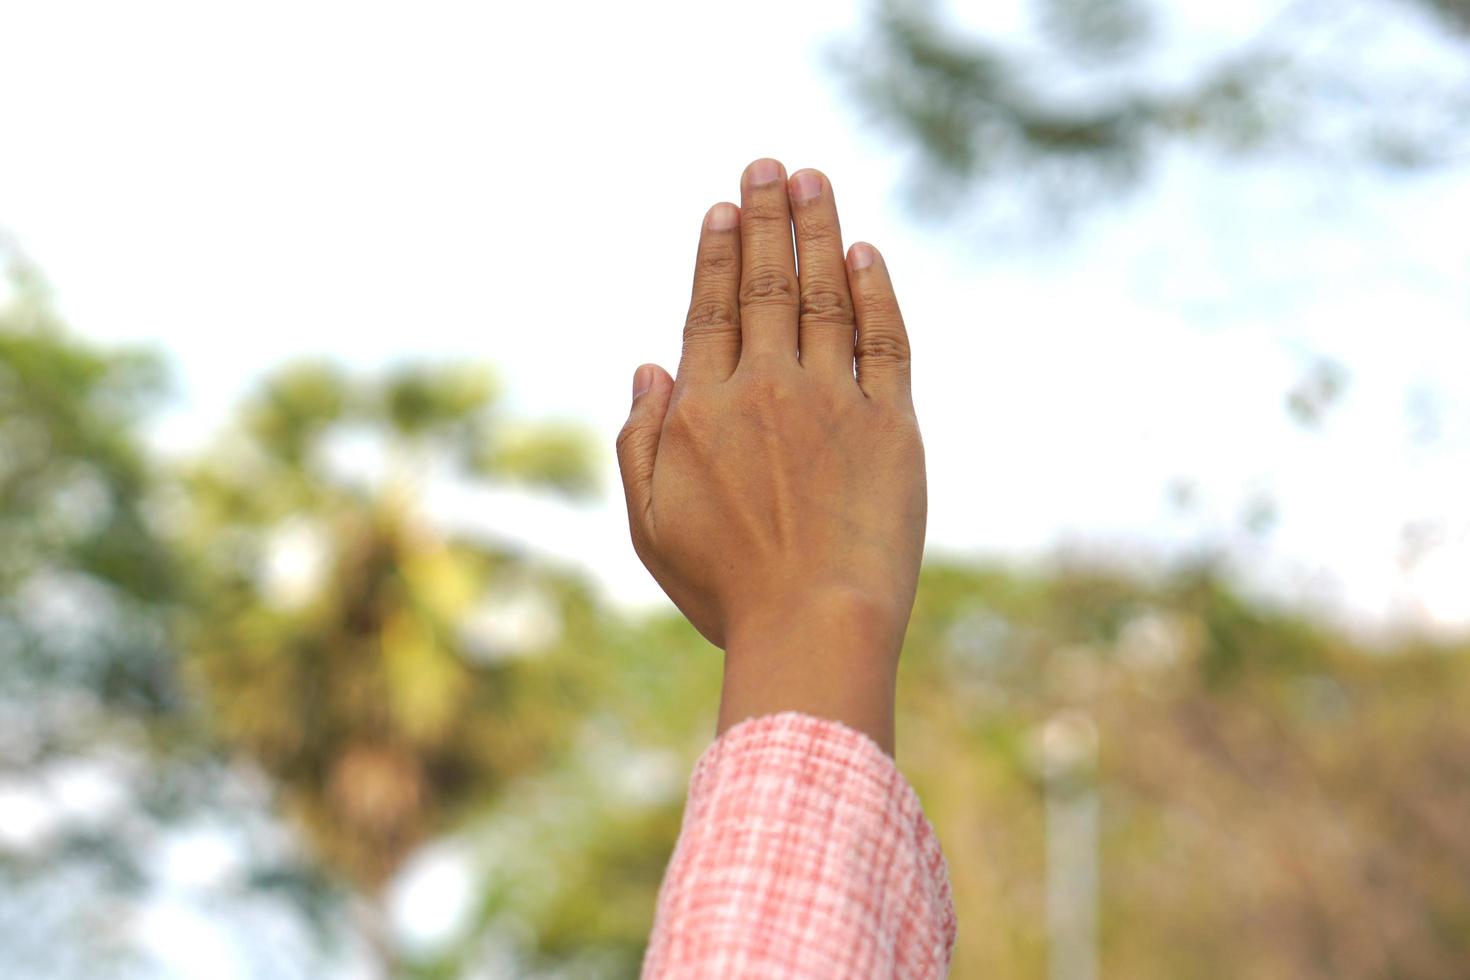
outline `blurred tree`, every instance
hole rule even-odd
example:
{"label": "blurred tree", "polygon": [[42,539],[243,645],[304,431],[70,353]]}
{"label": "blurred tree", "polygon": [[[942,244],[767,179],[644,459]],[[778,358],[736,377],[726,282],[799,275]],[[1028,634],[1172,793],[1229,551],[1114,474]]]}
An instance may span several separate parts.
{"label": "blurred tree", "polygon": [[[11,302],[0,313],[0,604],[1,637],[14,648],[6,662],[25,664],[49,685],[62,683],[98,696],[98,708],[120,704],[164,714],[176,705],[175,689],[153,614],[176,597],[177,567],[142,506],[150,475],[135,432],[139,417],[160,392],[163,375],[157,360],[139,354],[101,352],[64,337],[52,313],[43,287],[28,269],[15,269]],[[88,639],[108,642],[77,644],[77,660],[54,658],[55,645],[69,642],[68,624],[53,622],[69,603],[85,604],[106,628]],[[56,737],[18,740],[40,753],[55,746]]]}
{"label": "blurred tree", "polygon": [[[592,488],[590,453],[574,430],[514,425],[501,415],[488,377],[468,368],[409,367],[362,379],[323,364],[288,367],[263,382],[216,445],[179,468],[149,456],[136,430],[162,379],[156,361],[98,351],[64,335],[34,278],[21,275],[0,318],[0,798],[0,934],[8,973],[35,976],[133,974],[144,965],[121,958],[130,890],[146,884],[158,839],[197,810],[261,807],[241,786],[255,777],[305,846],[254,855],[240,887],[313,915],[334,935],[346,895],[387,973],[457,977],[499,962],[514,976],[636,977],[658,883],[674,842],[689,764],[710,740],[720,661],[682,619],[669,613],[633,620],[609,616],[577,577],[435,519],[424,496],[434,482],[521,479],[575,494]],[[1089,720],[1099,734],[1102,973],[1123,976],[1461,977],[1470,954],[1470,645],[1356,639],[1238,592],[1208,563],[1144,576],[1065,566],[1030,573],[935,562],[926,566],[902,667],[900,756],[943,840],[963,925],[953,975],[1042,976],[1046,957],[1043,793],[1037,734],[1060,713]],[[404,948],[384,924],[385,897],[416,849],[451,844],[473,873],[473,909],[457,931],[428,948]],[[55,807],[30,829],[14,818],[16,798],[42,798],[81,762],[101,771],[129,800]],[[258,975],[320,972],[295,962],[243,967]],[[1304,399],[1333,397],[1330,377]]]}
{"label": "blurred tree", "polygon": [[400,965],[380,909],[385,889],[413,849],[492,801],[519,774],[550,766],[596,695],[603,616],[580,581],[488,541],[434,527],[420,501],[434,480],[522,480],[563,492],[586,493],[593,487],[591,447],[577,429],[512,425],[500,416],[490,376],[478,368],[406,366],[374,379],[353,379],[327,364],[305,364],[284,368],[265,380],[225,437],[184,475],[174,527],[191,573],[183,635],[189,677],[206,698],[212,733],[271,779],[283,809],[304,832],[314,857],[365,897],[361,920],[388,973]]}
{"label": "blurred tree", "polygon": [[[328,938],[336,933],[341,897],[361,894],[359,922],[388,972],[415,966],[397,955],[380,907],[392,876],[417,845],[496,809],[503,786],[527,772],[555,772],[625,664],[606,658],[608,647],[627,646],[577,576],[472,535],[439,530],[419,507],[430,482],[455,474],[465,483],[519,481],[577,496],[595,490],[593,454],[582,430],[562,424],[534,425],[503,417],[486,371],[406,366],[376,379],[353,379],[327,364],[290,366],[267,379],[214,448],[180,468],[149,454],[137,432],[164,389],[164,371],[150,356],[103,352],[66,335],[37,276],[18,260],[0,322],[0,702],[6,722],[0,745],[0,795],[40,816],[0,833],[0,932],[10,966],[35,976],[99,975],[128,969],[129,909],[147,893],[159,847],[174,826],[211,812],[249,831],[250,807],[272,802],[302,833],[305,851],[236,836],[248,852],[241,890],[285,898]],[[652,907],[624,902],[622,926],[603,932],[619,963],[637,962]],[[50,788],[81,770],[106,798],[95,812],[73,811]],[[525,954],[551,964],[583,955],[591,943],[531,943]],[[577,918],[578,896],[558,891],[544,915]],[[59,891],[79,888],[93,901],[61,901]],[[662,799],[660,825],[667,825],[673,800]],[[265,775],[265,797],[248,788]]]}
{"label": "blurred tree", "polygon": [[[0,845],[0,938],[10,972],[95,975],[118,966],[105,900],[134,890],[146,876],[139,862],[155,818],[184,804],[194,767],[181,761],[173,782],[150,779],[133,763],[176,745],[173,735],[188,722],[166,623],[179,594],[179,568],[145,507],[153,475],[136,434],[138,420],[160,393],[164,374],[151,356],[100,351],[64,336],[39,277],[23,261],[11,260],[7,301],[0,310],[0,718],[0,782],[13,800],[29,801],[34,820],[8,820]],[[94,807],[46,807],[67,783],[93,787]],[[90,906],[40,901],[61,881],[99,896]],[[56,943],[57,935],[94,936],[93,945]]]}
{"label": "blurred tree", "polygon": [[[836,65],[873,121],[919,151],[915,200],[937,211],[950,209],[956,196],[978,187],[1028,190],[1027,214],[1059,217],[1137,181],[1154,155],[1172,141],[1233,153],[1272,152],[1313,159],[1335,169],[1357,160],[1397,170],[1466,161],[1470,122],[1466,50],[1468,9],[1462,0],[1385,0],[1371,4],[1284,0],[1248,39],[1195,58],[1190,72],[1183,74],[1165,39],[1169,5],[1141,0],[1030,0],[1032,35],[1007,45],[963,30],[932,0],[879,0],[864,38],[846,43],[835,52]],[[1407,32],[1433,57],[1406,59],[1384,40]],[[1154,56],[1171,52],[1172,63]]]}
{"label": "blurred tree", "polygon": [[134,917],[156,883],[158,858],[173,833],[189,825],[227,825],[245,860],[237,894],[289,894],[323,938],[329,883],[287,849],[272,845],[276,829],[259,793],[252,793],[226,755],[186,676],[180,629],[198,598],[194,574],[171,529],[179,488],[143,441],[139,428],[165,392],[165,371],[159,358],[132,351],[107,351],[67,335],[40,277],[21,257],[10,255],[8,288],[0,314],[0,718],[0,794],[7,814],[0,840],[0,940],[9,974],[46,977],[128,975],[145,965],[132,948]]}
{"label": "blurred tree", "polygon": [[900,763],[915,784],[944,845],[962,922],[954,976],[1043,976],[1046,963],[1041,733],[1051,718],[1082,716],[1096,726],[1100,751],[1102,907],[1101,975],[1136,977],[1460,978],[1470,954],[1470,824],[1461,818],[1470,810],[1470,645],[1405,640],[1368,645],[1295,613],[1241,596],[1212,565],[1185,566],[1149,580],[1097,568],[1061,567],[1036,575],[933,564],[926,568],[902,667]]}
{"label": "blurred tree", "polygon": [[[1470,164],[1470,6],[1462,0],[1376,0],[1366,3],[1301,0],[1211,8],[1154,0],[1023,0],[1029,24],[1013,27],[1004,40],[962,25],[962,16],[981,6],[921,0],[875,0],[863,34],[833,49],[834,66],[870,125],[895,136],[914,158],[908,196],[920,211],[951,217],[973,203],[997,227],[1050,231],[1076,214],[1142,184],[1155,163],[1177,147],[1236,160],[1251,156],[1318,168],[1328,177],[1367,167],[1387,175]],[[1344,400],[1352,373],[1327,353],[1308,352],[1296,382],[1282,395],[1289,421],[1316,430]],[[1273,527],[1276,505],[1267,492],[1247,507],[1238,534],[1261,538]],[[1188,37],[1177,27],[1201,16],[1209,24],[1254,26],[1229,38]]]}

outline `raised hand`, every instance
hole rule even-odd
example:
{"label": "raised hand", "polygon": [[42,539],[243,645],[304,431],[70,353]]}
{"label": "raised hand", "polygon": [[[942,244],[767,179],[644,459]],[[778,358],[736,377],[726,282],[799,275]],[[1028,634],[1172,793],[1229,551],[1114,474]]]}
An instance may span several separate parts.
{"label": "raised hand", "polygon": [[873,246],[858,242],[844,254],[832,187],[817,170],[800,170],[788,180],[777,160],[752,162],[741,180],[741,208],[724,202],[709,209],[702,228],[677,380],[649,363],[635,372],[633,410],[617,441],[634,549],[670,598],[707,639],[727,652],[719,730],[756,715],[794,709],[846,722],[892,752],[894,675],[914,596],[925,530],[926,498],[923,451],[911,398],[909,343],[885,263]]}

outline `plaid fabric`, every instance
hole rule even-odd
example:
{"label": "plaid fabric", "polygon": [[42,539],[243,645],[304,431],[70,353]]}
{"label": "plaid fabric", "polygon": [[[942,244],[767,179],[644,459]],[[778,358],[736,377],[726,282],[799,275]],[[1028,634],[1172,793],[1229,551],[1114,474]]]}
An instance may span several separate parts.
{"label": "plaid fabric", "polygon": [[789,712],[749,720],[731,728],[704,753],[694,768],[681,833],[662,885],[642,976],[647,980],[743,978],[932,978],[946,976],[956,934],[956,921],[945,864],[937,840],[915,794],[890,757],[868,737],[834,721]]}

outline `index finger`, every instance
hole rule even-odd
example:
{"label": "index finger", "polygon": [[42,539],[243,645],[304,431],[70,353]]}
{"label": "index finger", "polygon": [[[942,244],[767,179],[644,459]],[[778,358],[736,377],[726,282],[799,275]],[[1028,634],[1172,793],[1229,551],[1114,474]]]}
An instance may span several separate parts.
{"label": "index finger", "polygon": [[676,379],[680,384],[689,381],[725,381],[738,365],[741,347],[741,335],[738,294],[740,279],[740,211],[735,205],[721,202],[710,209],[703,223],[698,249],[690,304],[683,333],[683,349]]}

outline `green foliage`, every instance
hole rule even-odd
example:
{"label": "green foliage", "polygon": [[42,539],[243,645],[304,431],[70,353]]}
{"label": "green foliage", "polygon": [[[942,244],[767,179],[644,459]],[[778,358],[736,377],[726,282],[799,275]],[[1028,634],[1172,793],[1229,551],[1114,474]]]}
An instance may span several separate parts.
{"label": "green foliage", "polygon": [[1038,0],[1037,7],[1038,20],[1045,35],[1060,48],[1082,59],[1113,59],[1136,52],[1147,40],[1157,13],[1139,0]]}
{"label": "green foliage", "polygon": [[406,435],[425,433],[439,427],[457,427],[493,403],[496,392],[489,373],[481,368],[446,368],[431,370],[419,366],[398,370],[386,379],[379,395],[383,414],[397,432]]}
{"label": "green foliage", "polygon": [[[158,360],[136,353],[99,350],[66,336],[51,311],[45,291],[32,273],[14,268],[11,299],[0,311],[0,720],[0,773],[11,791],[34,790],[56,773],[134,756],[168,758],[180,773],[198,765],[198,759],[176,753],[174,737],[188,716],[167,631],[168,612],[177,599],[181,572],[175,556],[154,525],[147,503],[155,472],[135,428],[164,385]],[[45,968],[101,976],[125,963],[124,951],[105,941],[60,955],[46,939],[55,934],[106,936],[106,899],[117,901],[136,891],[146,879],[142,847],[158,826],[147,811],[162,807],[161,782],[114,766],[115,776],[144,812],[116,827],[100,828],[82,820],[62,820],[26,848],[0,847],[0,946],[15,969]],[[96,895],[94,904],[56,903],[56,890]],[[46,904],[38,914],[16,915],[15,909]]]}
{"label": "green foliage", "polygon": [[538,425],[507,426],[474,462],[477,469],[522,482],[552,487],[572,496],[586,496],[598,489],[595,472],[585,464],[595,453],[587,432],[579,426],[559,423],[543,423]]}
{"label": "green foliage", "polygon": [[[149,519],[144,498],[152,475],[135,431],[139,418],[162,388],[162,371],[156,359],[138,354],[97,351],[63,335],[38,285],[21,275],[12,305],[0,312],[0,653],[4,654],[0,691],[18,722],[27,717],[43,730],[35,739],[11,743],[12,763],[34,764],[68,739],[54,728],[44,704],[64,691],[95,705],[95,723],[105,725],[111,709],[168,712],[177,706],[167,647],[159,635],[159,611],[176,596],[179,567]],[[83,603],[92,615],[55,619],[40,593],[53,597],[58,613],[69,603]]]}
{"label": "green foliage", "polygon": [[142,354],[98,352],[63,336],[39,295],[25,289],[12,306],[0,313],[0,507],[0,593],[13,592],[43,566],[91,576],[142,600],[166,597],[171,562],[144,520],[139,502],[149,474],[134,431],[141,414],[161,391],[163,375],[158,361]]}
{"label": "green foliage", "polygon": [[1456,976],[1470,951],[1470,897],[1449,883],[1470,876],[1470,833],[1452,815],[1470,805],[1470,646],[1408,641],[1370,646],[1295,613],[1246,599],[1208,564],[1147,581],[1103,569],[1062,568],[1030,576],[941,565],[926,568],[901,672],[900,762],[915,784],[944,844],[963,922],[956,963],[955,976],[1039,976],[1045,971],[1042,810],[1038,733],[1049,719],[1078,712],[1096,725],[1101,753],[1097,787],[1102,799],[1102,973],[1123,976]]}
{"label": "green foliage", "polygon": [[[167,467],[146,452],[136,427],[160,383],[157,365],[67,338],[33,298],[0,318],[0,582],[0,699],[11,738],[0,741],[6,771],[40,781],[53,761],[126,750],[137,763],[137,815],[0,852],[0,936],[14,961],[97,976],[121,954],[91,938],[111,904],[74,902],[78,892],[119,902],[148,881],[142,842],[201,811],[253,826],[264,816],[238,804],[242,772],[264,779],[276,818],[294,829],[302,856],[262,854],[238,885],[295,909],[326,945],[343,930],[350,895],[361,934],[395,976],[459,977],[494,959],[521,975],[636,977],[659,881],[677,833],[687,772],[712,733],[721,669],[718,655],[678,616],[617,617],[575,575],[430,519],[419,497],[432,474],[527,479],[559,491],[586,490],[589,454],[579,433],[502,419],[485,373],[420,366],[366,378],[323,364],[290,367],[264,381],[217,443],[182,467]],[[899,754],[943,840],[962,924],[954,976],[1040,976],[1046,971],[1044,793],[1038,734],[1052,718],[1083,718],[1098,730],[1102,841],[1102,968],[1113,976],[1457,977],[1470,954],[1470,645],[1367,641],[1244,595],[1207,561],[1144,578],[1105,568],[1012,569],[934,562],[924,570],[901,672]],[[398,948],[381,917],[381,896],[419,847],[454,841],[476,873],[474,909],[464,930],[431,949]],[[6,914],[16,903],[78,916],[69,928]],[[79,596],[88,615],[59,628],[47,605]],[[62,967],[32,935],[65,936],[77,962]]]}
{"label": "green foliage", "polygon": [[[214,733],[272,777],[286,809],[308,833],[318,858],[367,893],[377,893],[416,845],[444,830],[457,815],[494,797],[508,779],[550,758],[585,702],[554,650],[592,646],[598,622],[579,583],[487,542],[439,531],[421,515],[416,495],[442,463],[478,475],[527,479],[561,490],[582,488],[590,471],[590,453],[581,434],[559,430],[543,445],[525,428],[503,437],[488,374],[476,369],[411,366],[374,378],[351,378],[329,365],[298,365],[268,377],[242,413],[242,424],[187,474],[182,546],[194,571],[191,613],[186,629],[190,673],[208,700]],[[548,626],[524,648],[502,649],[475,629],[498,615],[496,598],[514,593],[537,608]],[[333,460],[333,440],[352,437],[389,462],[377,481]],[[478,453],[484,443],[505,441],[517,448],[501,461]]]}
{"label": "green foliage", "polygon": [[[1162,83],[1146,74],[1152,24],[1166,20],[1167,4],[1133,0],[1032,0],[1042,44],[1007,44],[957,30],[941,4],[920,0],[881,0],[875,4],[866,35],[835,50],[835,63],[869,120],[899,136],[923,161],[914,185],[918,202],[943,212],[960,193],[977,188],[1027,189],[1030,216],[1063,216],[1079,205],[1110,197],[1145,174],[1149,161],[1169,144],[1190,144],[1235,155],[1269,152],[1340,166],[1359,161],[1398,171],[1460,163],[1468,134],[1464,80],[1407,68],[1398,76],[1364,67],[1368,51],[1345,44],[1360,13],[1349,5],[1299,5],[1269,20],[1255,36],[1199,65],[1189,78]],[[1464,4],[1425,0],[1453,28],[1447,37],[1424,33],[1425,44],[1462,42]]]}
{"label": "green foliage", "polygon": [[[0,322],[0,699],[17,735],[3,744],[3,764],[41,784],[54,761],[130,752],[149,760],[129,791],[137,814],[109,832],[86,827],[0,857],[0,871],[17,890],[76,863],[124,892],[147,882],[135,836],[215,806],[244,769],[268,776],[278,811],[311,845],[307,865],[261,859],[249,872],[250,887],[292,898],[326,938],[340,891],[319,876],[321,869],[374,898],[415,845],[490,805],[507,781],[530,768],[552,766],[596,692],[597,637],[607,621],[577,579],[494,544],[438,531],[419,514],[415,497],[431,471],[520,480],[574,494],[591,487],[592,455],[584,437],[565,427],[539,431],[500,419],[489,374],[476,368],[414,366],[363,379],[322,363],[289,366],[264,381],[217,444],[184,467],[165,466],[146,452],[137,431],[162,386],[162,370],[151,357],[100,351],[66,336],[38,285],[23,279]],[[376,482],[335,459],[338,442],[365,441],[387,461],[387,476]],[[312,566],[285,586],[271,564],[293,548]]]}
{"label": "green foliage", "polygon": [[340,420],[352,399],[349,381],[340,370],[331,364],[307,363],[284,368],[265,383],[251,405],[245,410],[244,429],[257,441],[290,462],[300,464],[309,448],[327,427]]}

